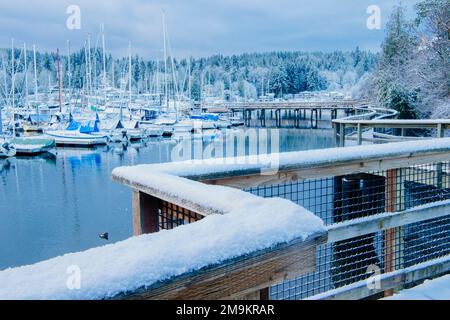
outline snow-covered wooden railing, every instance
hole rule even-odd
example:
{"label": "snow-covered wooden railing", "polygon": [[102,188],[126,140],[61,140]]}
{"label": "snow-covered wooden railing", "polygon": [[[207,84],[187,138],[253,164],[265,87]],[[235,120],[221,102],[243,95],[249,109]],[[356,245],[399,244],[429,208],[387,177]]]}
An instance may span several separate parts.
{"label": "snow-covered wooden railing", "polygon": [[[32,265],[0,271],[0,299],[106,299],[110,298],[167,299],[268,298],[268,286],[310,273],[316,268],[317,248],[332,244],[330,251],[336,249],[335,243],[350,245],[345,241],[369,233],[382,232],[384,236],[384,273],[381,278],[382,288],[368,288],[364,280],[323,294],[318,298],[362,298],[407,283],[450,271],[448,248],[441,245],[439,258],[397,270],[392,264],[393,246],[401,248],[395,241],[393,228],[440,217],[448,219],[450,212],[450,200],[446,192],[450,187],[450,138],[430,140],[288,153],[266,156],[239,158],[228,161],[210,160],[116,168],[113,172],[113,179],[133,188],[133,223],[136,236],[121,242],[76,253],[69,254]],[[306,209],[288,200],[279,198],[262,198],[240,189],[313,179],[356,174],[375,171],[387,182],[381,207],[385,212],[325,226],[322,220]],[[407,170],[413,170],[412,176],[444,195],[444,199],[406,209],[396,202]],[[448,231],[439,231],[440,241],[448,241]],[[180,227],[155,232],[176,225]],[[170,218],[171,224],[160,224]],[[422,164],[432,164],[424,169]]]}
{"label": "snow-covered wooden railing", "polygon": [[[450,205],[449,201],[439,202],[409,210],[396,212],[397,204],[398,184],[403,168],[413,168],[420,165],[446,162],[450,160],[450,138],[423,141],[405,142],[384,145],[372,145],[276,154],[264,157],[253,156],[222,161],[215,159],[163,164],[144,165],[117,168],[113,172],[113,179],[133,188],[133,222],[135,235],[154,232],[165,227],[160,224],[166,212],[180,220],[175,225],[191,222],[207,217],[228,215],[232,212],[240,212],[234,216],[238,220],[254,213],[273,212],[270,216],[264,217],[261,213],[260,220],[276,218],[279,213],[285,211],[282,207],[274,206],[265,199],[254,196],[247,198],[250,194],[239,190],[318,178],[339,176],[384,170],[386,177],[386,212],[358,220],[328,226],[327,233],[328,244],[379,231],[386,233],[386,243],[391,244],[394,240],[392,231],[396,227],[450,215]],[[217,287],[212,286],[215,296],[206,289],[213,284],[202,282],[204,278],[215,277],[215,272],[227,279],[227,270],[234,270],[234,262],[230,261],[231,265],[216,266],[219,270],[209,274],[201,272],[195,275],[186,275],[166,283],[160,283],[157,288],[141,290],[126,297],[149,298],[187,298],[190,288],[185,285],[200,282],[200,286],[192,291],[192,297],[230,297],[230,294],[217,294],[218,291],[228,292],[226,284],[220,281]],[[436,185],[450,185],[448,172],[442,173],[442,166],[438,164],[434,168],[437,174]],[[237,296],[242,296],[263,288],[268,282],[253,285],[251,289],[241,291]],[[250,264],[247,275],[257,275],[259,271]],[[386,263],[390,263],[392,253],[386,252]],[[252,297],[266,295],[268,291],[261,291]],[[376,290],[370,290],[359,295],[375,294]],[[434,270],[446,271],[448,264]],[[241,279],[231,285],[240,288],[237,282],[245,280]],[[386,272],[393,270],[387,267]],[[184,294],[178,295],[179,290]],[[316,238],[314,245],[318,243]],[[285,280],[292,278],[287,276]]]}
{"label": "snow-covered wooden railing", "polygon": [[398,136],[378,134],[379,137],[373,137],[367,138],[362,135],[365,130],[378,128],[387,129],[402,129],[402,133],[406,129],[435,129],[438,138],[443,138],[445,135],[445,130],[450,130],[450,120],[448,119],[411,120],[376,119],[372,120],[362,119],[352,119],[346,118],[344,119],[339,119],[333,120],[334,138],[334,145],[338,144],[337,140],[339,137],[339,146],[344,147],[346,138],[350,139],[354,137],[347,137],[345,133],[345,128],[355,128],[356,130],[354,139],[356,140],[358,145],[361,145],[363,141],[378,142],[383,142],[396,141],[403,139],[407,141],[408,137]]}

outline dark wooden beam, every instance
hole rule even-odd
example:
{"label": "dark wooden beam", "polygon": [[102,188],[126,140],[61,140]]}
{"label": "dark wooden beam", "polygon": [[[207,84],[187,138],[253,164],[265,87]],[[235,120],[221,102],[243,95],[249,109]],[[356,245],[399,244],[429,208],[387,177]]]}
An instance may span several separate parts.
{"label": "dark wooden beam", "polygon": [[266,288],[277,283],[295,278],[299,276],[315,271],[316,265],[316,247],[326,242],[326,234],[319,234],[304,240],[300,239],[268,249],[230,260],[218,265],[205,268],[199,271],[179,276],[169,280],[161,282],[150,287],[119,295],[114,299],[173,300],[208,300],[251,298],[264,298]]}

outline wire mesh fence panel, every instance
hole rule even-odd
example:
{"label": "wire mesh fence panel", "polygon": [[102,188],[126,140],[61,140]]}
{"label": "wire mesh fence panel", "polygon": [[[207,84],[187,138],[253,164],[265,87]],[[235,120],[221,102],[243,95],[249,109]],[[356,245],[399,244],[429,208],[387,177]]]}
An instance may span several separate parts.
{"label": "wire mesh fence panel", "polygon": [[[264,197],[280,197],[288,199],[308,209],[324,220],[325,224],[329,225],[386,212],[402,211],[415,207],[439,201],[450,199],[450,169],[449,162],[443,162],[388,170],[290,182],[282,184],[249,188],[245,191]],[[315,272],[275,286],[270,289],[271,299],[302,299],[366,279],[371,275],[368,271],[378,268],[382,273],[389,272],[450,254],[450,216],[417,223],[320,246],[317,251],[317,268]]]}
{"label": "wire mesh fence panel", "polygon": [[158,224],[160,230],[165,229],[172,229],[178,226],[194,222],[199,220],[203,218],[203,216],[184,208],[166,201],[161,200],[158,218]]}

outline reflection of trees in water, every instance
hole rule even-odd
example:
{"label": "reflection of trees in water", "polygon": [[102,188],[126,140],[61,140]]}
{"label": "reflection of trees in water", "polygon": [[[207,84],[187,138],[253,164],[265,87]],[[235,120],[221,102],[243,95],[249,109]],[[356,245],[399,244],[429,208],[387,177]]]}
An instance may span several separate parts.
{"label": "reflection of trees in water", "polygon": [[12,166],[10,159],[0,159],[0,173],[8,172],[11,168],[11,164]]}
{"label": "reflection of trees in water", "polygon": [[12,158],[7,158],[5,159],[0,159],[0,174],[2,185],[6,186],[7,184],[7,175],[11,170],[15,168],[15,165],[12,163],[16,160]]}

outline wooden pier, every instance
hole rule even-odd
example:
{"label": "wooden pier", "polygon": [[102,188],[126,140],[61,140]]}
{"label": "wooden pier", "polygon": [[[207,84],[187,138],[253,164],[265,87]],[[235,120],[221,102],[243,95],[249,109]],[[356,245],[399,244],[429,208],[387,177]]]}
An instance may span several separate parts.
{"label": "wooden pier", "polygon": [[[285,118],[293,119],[295,127],[299,127],[302,120],[309,120],[313,128],[317,128],[317,123],[322,117],[324,111],[330,112],[331,119],[337,119],[339,111],[344,112],[346,116],[354,115],[362,110],[367,109],[370,105],[369,100],[331,100],[327,101],[291,101],[269,102],[232,103],[226,103],[223,107],[234,116],[237,114],[242,114],[242,118],[248,126],[254,114],[262,127],[266,126],[266,118],[274,119],[277,127],[281,127],[281,121],[283,117],[283,112]],[[215,108],[211,107],[212,111]]]}

